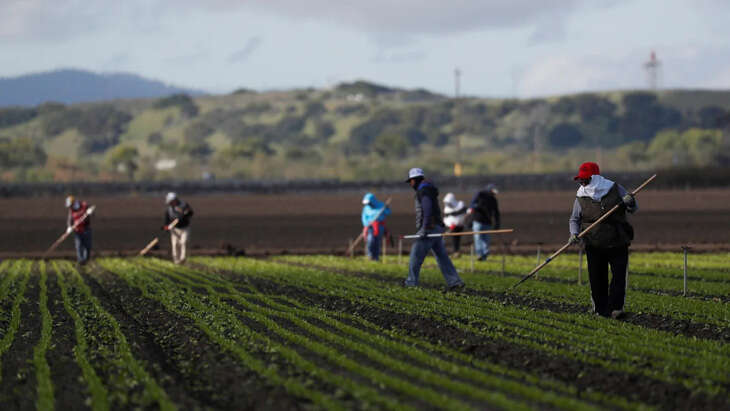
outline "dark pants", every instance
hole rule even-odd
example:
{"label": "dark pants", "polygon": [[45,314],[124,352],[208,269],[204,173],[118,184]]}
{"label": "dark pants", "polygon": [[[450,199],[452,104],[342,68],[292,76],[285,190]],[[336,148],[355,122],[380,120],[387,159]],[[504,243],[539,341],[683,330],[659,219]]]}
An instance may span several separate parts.
{"label": "dark pants", "polygon": [[[459,252],[460,248],[461,238],[463,236],[453,236],[452,239],[454,252]],[[464,228],[463,226],[454,226],[453,230],[449,230],[453,233],[458,233],[463,232]]]}
{"label": "dark pants", "polygon": [[[599,314],[605,316],[609,316],[613,310],[623,310],[624,306],[628,273],[627,269],[628,261],[628,246],[605,248],[596,248],[586,246],[586,255],[591,288],[591,294],[594,306],[594,310]],[[608,280],[608,268],[610,264],[612,275],[610,284]]]}
{"label": "dark pants", "polygon": [[85,264],[89,259],[91,254],[92,242],[92,233],[90,229],[87,229],[86,231],[79,233],[75,233],[74,241],[77,254],[77,260],[79,264]]}

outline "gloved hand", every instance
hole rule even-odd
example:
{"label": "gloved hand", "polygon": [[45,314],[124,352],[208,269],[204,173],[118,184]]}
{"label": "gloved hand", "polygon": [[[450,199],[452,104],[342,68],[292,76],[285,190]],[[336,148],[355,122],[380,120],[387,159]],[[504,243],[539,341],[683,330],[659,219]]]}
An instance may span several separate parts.
{"label": "gloved hand", "polygon": [[94,215],[93,214],[95,210],[96,209],[92,207],[87,210],[87,215],[92,216],[90,215]]}
{"label": "gloved hand", "polygon": [[635,199],[633,195],[629,193],[628,193],[622,197],[622,200],[625,206],[631,206],[635,203]]}
{"label": "gloved hand", "polygon": [[427,234],[425,230],[424,229],[420,229],[416,234],[419,238],[419,239],[423,239],[427,238]]}
{"label": "gloved hand", "polygon": [[68,234],[72,233],[73,229],[72,226],[68,226],[66,230],[66,234]]}
{"label": "gloved hand", "polygon": [[569,243],[572,245],[576,244],[580,244],[582,241],[583,240],[576,235],[577,234],[572,234],[569,239]]}

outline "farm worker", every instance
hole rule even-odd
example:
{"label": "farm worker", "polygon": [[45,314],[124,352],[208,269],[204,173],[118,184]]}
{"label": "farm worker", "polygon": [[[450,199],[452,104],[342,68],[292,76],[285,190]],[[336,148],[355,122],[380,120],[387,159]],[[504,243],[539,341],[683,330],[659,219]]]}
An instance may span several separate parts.
{"label": "farm worker", "polygon": [[374,194],[367,192],[362,199],[363,209],[361,215],[363,227],[363,235],[366,239],[367,243],[367,252],[368,256],[371,260],[378,261],[381,249],[382,239],[386,236],[387,230],[385,224],[386,217],[392,213],[388,206],[376,199]]}
{"label": "farm worker", "polygon": [[[163,230],[170,231],[171,237],[173,262],[176,264],[182,264],[187,258],[187,245],[190,235],[190,220],[194,213],[190,205],[183,201],[173,192],[169,192],[166,196],[166,200],[167,208],[165,212]],[[177,224],[173,227],[169,225],[176,219],[178,220]]]}
{"label": "farm worker", "polygon": [[443,237],[428,237],[427,234],[442,234],[445,230],[438,199],[438,190],[433,183],[425,179],[424,171],[419,168],[411,168],[406,181],[416,191],[415,198],[416,226],[418,238],[413,244],[410,255],[409,268],[409,273],[404,285],[408,287],[418,286],[420,269],[427,254],[432,251],[436,258],[439,267],[446,282],[448,291],[464,288],[464,284],[457,272],[446,251]]}
{"label": "farm worker", "polygon": [[[485,188],[476,193],[471,202],[468,212],[473,218],[472,227],[473,231],[483,231],[500,228],[500,214],[496,195],[499,192],[495,184],[488,184]],[[487,234],[474,234],[474,248],[480,262],[486,260],[489,254],[489,248],[490,236]]]}
{"label": "farm worker", "polygon": [[[574,244],[583,243],[586,253],[594,312],[605,317],[619,318],[623,317],[628,273],[628,248],[634,235],[632,226],[627,221],[626,212],[633,213],[639,208],[633,195],[627,192],[624,187],[600,175],[599,166],[591,161],[581,164],[578,174],[573,178],[580,183],[569,222],[570,242]],[[580,239],[577,237],[580,232],[598,219],[616,204],[624,205]],[[608,279],[608,268],[610,264],[612,275],[610,285]]]}
{"label": "farm worker", "polygon": [[90,208],[87,202],[76,199],[70,194],[65,201],[65,205],[68,210],[67,223],[67,234],[74,233],[74,243],[77,255],[77,264],[84,265],[90,260],[92,245],[92,234],[90,218],[94,208]]}
{"label": "farm worker", "polygon": [[[457,201],[453,193],[447,193],[443,199],[444,207],[444,223],[450,232],[455,233],[462,232],[464,229],[467,209],[463,201]],[[458,254],[460,249],[460,244],[461,236],[452,236],[453,242],[454,252]]]}

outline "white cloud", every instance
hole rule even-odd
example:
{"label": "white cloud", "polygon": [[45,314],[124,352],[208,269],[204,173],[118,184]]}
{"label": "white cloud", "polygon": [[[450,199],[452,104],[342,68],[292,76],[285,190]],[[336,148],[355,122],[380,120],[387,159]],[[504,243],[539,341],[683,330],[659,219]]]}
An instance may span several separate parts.
{"label": "white cloud", "polygon": [[[237,10],[257,12],[298,20],[310,20],[369,33],[377,40],[398,41],[399,37],[464,32],[476,30],[539,26],[543,28],[563,24],[563,17],[582,7],[589,7],[576,0],[513,0],[509,1],[487,0],[399,0],[340,1],[322,0],[209,0],[204,2],[196,0],[129,0],[122,2],[110,1],[52,0],[4,0],[0,5],[0,38],[28,39],[33,38],[53,39],[57,36],[68,36],[110,25],[149,25],[165,16],[202,10],[213,13],[221,13]],[[613,5],[614,1],[596,2],[591,8]],[[536,34],[537,39],[550,32],[541,29]]]}

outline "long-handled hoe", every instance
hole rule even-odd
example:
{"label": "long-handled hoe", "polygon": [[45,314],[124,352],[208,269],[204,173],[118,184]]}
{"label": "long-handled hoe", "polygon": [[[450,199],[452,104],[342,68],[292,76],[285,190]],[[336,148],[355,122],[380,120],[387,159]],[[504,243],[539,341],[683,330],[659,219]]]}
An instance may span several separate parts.
{"label": "long-handled hoe", "polygon": [[70,229],[65,232],[47,249],[43,255],[43,258],[47,258],[48,254],[55,250],[65,239],[69,237],[72,232],[94,212],[96,206],[92,205],[87,209],[82,218],[77,221]]}
{"label": "long-handled hoe", "polygon": [[[503,234],[510,233],[514,232],[514,229],[498,229],[496,230],[486,230],[478,231],[462,232],[444,233],[440,233],[428,234],[425,236],[431,238],[434,237],[444,237],[463,236],[479,234]],[[401,238],[406,239],[416,239],[421,237],[418,235],[414,234],[410,235],[401,236]]]}
{"label": "long-handled hoe", "polygon": [[[528,274],[507,290],[510,290],[515,288],[525,281],[533,276],[539,271],[567,249],[567,248],[571,246],[570,240],[569,242],[552,254],[542,263],[536,267]],[[620,203],[617,204],[605,213],[597,220],[576,236],[581,239],[590,231],[622,206],[624,205]],[[657,177],[655,173],[630,194],[635,195]]]}
{"label": "long-handled hoe", "polygon": [[[156,237],[145,246],[138,254],[139,256],[143,256],[147,254],[159,241],[159,237]],[[169,231],[170,230],[175,227],[178,223],[180,219],[174,219],[167,227]]]}
{"label": "long-handled hoe", "polygon": [[[347,254],[352,256],[355,248],[364,237],[363,231],[361,231],[361,232],[355,241],[354,240],[347,250]],[[392,198],[388,198],[385,203],[385,205],[379,212],[373,220],[374,221],[376,221],[389,205],[390,205]]]}

